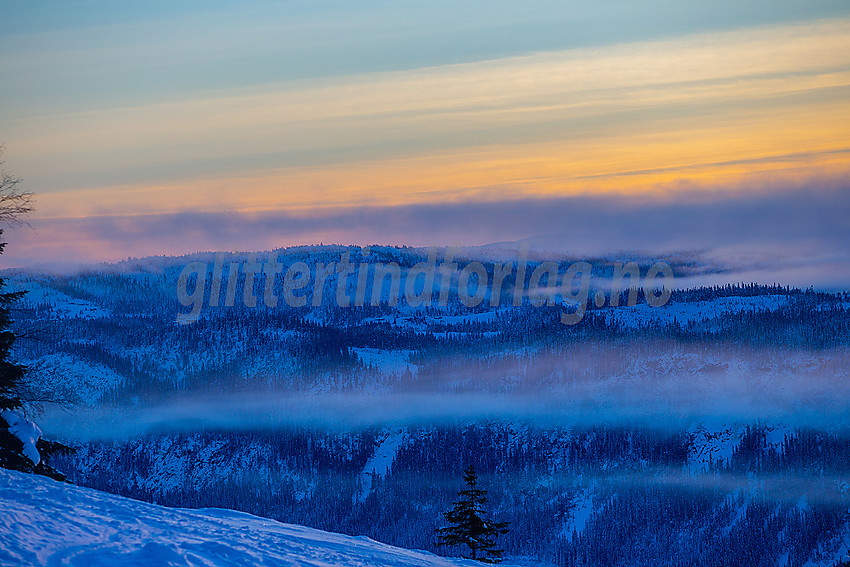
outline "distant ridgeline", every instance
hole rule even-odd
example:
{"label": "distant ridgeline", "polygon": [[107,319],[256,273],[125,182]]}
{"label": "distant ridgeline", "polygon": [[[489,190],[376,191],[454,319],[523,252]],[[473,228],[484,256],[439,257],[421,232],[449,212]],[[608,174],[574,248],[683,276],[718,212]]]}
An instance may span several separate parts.
{"label": "distant ridgeline", "polygon": [[[232,306],[206,306],[197,321],[188,325],[175,324],[176,314],[187,309],[178,303],[175,287],[187,258],[155,258],[105,266],[71,275],[7,274],[10,288],[28,290],[15,312],[19,330],[35,339],[21,339],[16,346],[21,361],[40,361],[47,375],[57,369],[95,378],[78,394],[99,399],[105,394],[114,400],[156,392],[202,388],[241,388],[257,380],[270,387],[311,388],[330,374],[351,376],[356,384],[386,380],[386,373],[372,373],[368,366],[382,364],[369,349],[399,352],[424,375],[435,358],[440,372],[446,356],[453,353],[486,353],[481,365],[496,356],[513,357],[518,349],[544,349],[557,352],[577,343],[615,343],[617,350],[652,351],[652,341],[671,341],[697,349],[721,343],[730,348],[759,347],[803,349],[826,349],[850,345],[850,296],[783,287],[742,284],[674,291],[665,307],[648,307],[639,288],[635,306],[626,306],[628,292],[623,290],[620,305],[599,307],[589,298],[583,319],[573,326],[559,324],[562,305],[511,305],[512,295],[506,291],[498,308],[485,302],[473,308],[462,304],[453,289],[446,307],[379,304],[341,307],[332,302],[295,308],[284,305],[247,307],[238,301]],[[279,261],[312,263],[337,261],[344,247],[289,250]],[[412,249],[372,249],[367,259],[412,266],[423,257]],[[705,272],[685,260],[670,263],[675,274]],[[336,283],[333,276],[327,281],[327,298],[335,295]],[[263,281],[255,281],[255,293],[262,295]],[[399,373],[409,368],[404,363],[394,369]],[[529,260],[528,278],[536,262]],[[490,271],[494,263],[481,260]]]}

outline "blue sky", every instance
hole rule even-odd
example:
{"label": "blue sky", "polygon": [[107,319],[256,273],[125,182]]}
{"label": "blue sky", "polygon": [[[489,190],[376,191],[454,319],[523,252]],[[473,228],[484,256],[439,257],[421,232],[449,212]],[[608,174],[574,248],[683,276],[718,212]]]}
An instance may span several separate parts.
{"label": "blue sky", "polygon": [[7,82],[3,114],[77,110],[168,99],[187,93],[333,75],[408,69],[499,58],[536,52],[643,41],[707,31],[737,29],[850,15],[850,4],[843,0],[821,1],[696,2],[607,0],[593,3],[552,1],[407,2],[218,2],[3,2],[4,28],[1,38],[4,71],[15,70],[14,81]]}

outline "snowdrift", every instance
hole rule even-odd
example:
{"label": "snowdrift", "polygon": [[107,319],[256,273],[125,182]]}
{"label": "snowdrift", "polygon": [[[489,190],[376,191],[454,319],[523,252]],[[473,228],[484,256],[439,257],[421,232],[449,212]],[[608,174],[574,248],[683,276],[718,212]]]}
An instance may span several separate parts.
{"label": "snowdrift", "polygon": [[141,502],[36,476],[0,469],[0,566],[56,565],[89,566],[241,566],[322,567],[332,566],[441,567],[481,566],[477,562],[443,558],[427,553],[396,548],[362,537],[351,537],[278,522],[233,511],[218,509],[174,509]]}

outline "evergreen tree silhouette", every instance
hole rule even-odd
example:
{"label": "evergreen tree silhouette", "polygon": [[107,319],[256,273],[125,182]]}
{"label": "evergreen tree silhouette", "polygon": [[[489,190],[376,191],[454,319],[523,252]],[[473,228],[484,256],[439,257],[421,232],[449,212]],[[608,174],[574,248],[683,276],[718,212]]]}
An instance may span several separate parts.
{"label": "evergreen tree silhouette", "polygon": [[[40,474],[59,480],[66,480],[64,475],[46,464],[50,457],[57,454],[69,452],[69,448],[60,443],[39,438],[34,445],[39,455],[37,459],[25,454],[24,444],[11,430],[9,420],[18,421],[24,418],[13,410],[22,409],[23,403],[19,395],[21,385],[27,371],[27,367],[14,361],[11,356],[11,350],[16,337],[11,327],[11,312],[13,303],[22,296],[22,292],[5,291],[5,280],[0,277],[0,467],[25,472]],[[32,211],[30,193],[20,191],[19,186],[21,179],[0,170],[0,224],[14,224],[22,222],[19,217]],[[7,244],[0,240],[0,255]],[[0,239],[4,231],[0,227]],[[4,147],[0,145],[0,156]]]}
{"label": "evergreen tree silhouette", "polygon": [[482,518],[483,508],[487,501],[486,491],[477,487],[477,474],[471,464],[464,472],[465,489],[458,492],[459,499],[455,504],[453,509],[444,513],[444,517],[451,525],[437,529],[438,545],[450,547],[465,545],[469,548],[469,554],[463,557],[487,563],[498,563],[502,560],[503,550],[497,549],[495,541],[498,535],[507,533],[508,522],[493,522]]}

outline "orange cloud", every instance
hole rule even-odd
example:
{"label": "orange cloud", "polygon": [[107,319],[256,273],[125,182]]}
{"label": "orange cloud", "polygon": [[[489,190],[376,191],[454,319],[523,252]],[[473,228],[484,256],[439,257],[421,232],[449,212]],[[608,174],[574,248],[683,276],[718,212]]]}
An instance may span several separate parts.
{"label": "orange cloud", "polygon": [[49,217],[176,212],[183,210],[210,211],[288,209],[359,205],[395,205],[609,192],[665,194],[677,186],[740,186],[744,178],[756,184],[760,178],[833,174],[850,170],[850,148],[847,143],[850,126],[850,106],[841,100],[795,107],[740,109],[722,116],[690,117],[686,120],[664,119],[665,124],[641,131],[638,123],[624,129],[579,139],[505,146],[487,146],[410,157],[315,167],[293,167],[242,175],[149,185],[79,190],[39,195],[39,215]]}
{"label": "orange cloud", "polygon": [[[63,186],[38,188],[38,216],[47,218],[205,211],[311,210],[330,207],[481,201],[619,192],[664,197],[690,187],[741,187],[783,177],[794,178],[842,174],[850,168],[850,19],[710,34],[602,48],[572,50],[458,65],[275,85],[144,106],[49,117],[14,125],[10,147],[31,157],[32,166]],[[88,183],[86,175],[108,168],[128,172],[122,183]],[[160,170],[197,161],[198,166],[153,182]],[[267,156],[261,167],[254,164],[257,155]],[[215,165],[216,175],[205,170],[205,165]]]}

